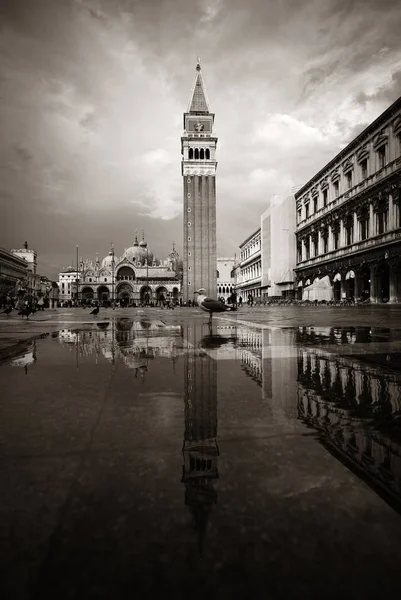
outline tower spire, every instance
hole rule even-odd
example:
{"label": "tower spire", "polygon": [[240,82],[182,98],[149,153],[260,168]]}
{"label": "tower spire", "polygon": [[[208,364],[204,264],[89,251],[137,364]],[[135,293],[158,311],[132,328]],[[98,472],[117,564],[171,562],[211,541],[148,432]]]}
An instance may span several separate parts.
{"label": "tower spire", "polygon": [[209,113],[209,104],[203,79],[201,69],[200,60],[200,56],[197,59],[196,71],[189,104],[188,111],[190,113]]}

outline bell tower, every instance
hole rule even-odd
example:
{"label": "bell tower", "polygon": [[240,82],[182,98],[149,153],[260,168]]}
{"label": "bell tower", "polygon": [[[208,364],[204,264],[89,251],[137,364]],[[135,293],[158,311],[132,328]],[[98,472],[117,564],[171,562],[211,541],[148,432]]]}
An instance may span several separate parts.
{"label": "bell tower", "polygon": [[192,91],[187,112],[184,115],[184,131],[181,140],[183,191],[184,195],[183,200],[184,213],[183,218],[183,302],[195,299],[194,293],[201,288],[206,289],[207,295],[215,296],[217,290],[216,225],[216,175],[217,163],[215,157],[217,138],[213,132],[214,114],[209,111],[209,106],[201,70],[200,59],[198,59]]}

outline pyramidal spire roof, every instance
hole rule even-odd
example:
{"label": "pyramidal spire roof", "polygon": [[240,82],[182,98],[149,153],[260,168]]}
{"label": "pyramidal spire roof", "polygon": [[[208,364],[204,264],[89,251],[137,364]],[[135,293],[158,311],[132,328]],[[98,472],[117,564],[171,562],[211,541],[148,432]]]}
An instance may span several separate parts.
{"label": "pyramidal spire roof", "polygon": [[201,71],[200,58],[197,59],[196,71],[190,100],[188,110],[189,113],[209,113],[209,105],[208,101],[205,87]]}

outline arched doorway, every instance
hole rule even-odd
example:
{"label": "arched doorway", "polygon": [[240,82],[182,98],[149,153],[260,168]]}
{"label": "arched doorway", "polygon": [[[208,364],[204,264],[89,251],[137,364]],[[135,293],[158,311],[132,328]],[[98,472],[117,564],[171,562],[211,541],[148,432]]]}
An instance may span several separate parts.
{"label": "arched doorway", "polygon": [[144,286],[141,288],[140,295],[141,305],[147,305],[151,303],[152,301],[152,291],[150,287],[148,286]]}
{"label": "arched doorway", "polygon": [[156,302],[158,303],[162,297],[166,302],[168,296],[168,292],[166,288],[164,286],[160,286],[162,287],[157,288],[156,293]]}
{"label": "arched doorway", "polygon": [[370,268],[366,266],[361,268],[358,275],[358,281],[359,285],[358,286],[360,290],[360,297],[362,301],[364,301],[370,298],[370,289],[371,285]]}
{"label": "arched doorway", "polygon": [[135,279],[135,273],[133,269],[129,266],[123,266],[118,269],[118,270],[116,278],[117,281],[134,281]]}
{"label": "arched doorway", "polygon": [[297,287],[297,300],[302,300],[303,284],[302,280],[301,282],[300,280]]}
{"label": "arched doorway", "polygon": [[107,286],[101,285],[103,286],[99,286],[97,291],[99,304],[100,303],[107,302],[109,299],[109,290]]}
{"label": "arched doorway", "polygon": [[354,300],[355,298],[355,273],[352,269],[346,273],[345,282],[346,294],[346,298],[349,300]]}
{"label": "arched doorway", "polygon": [[116,292],[117,294],[117,298],[120,302],[121,306],[126,306],[129,304],[133,297],[133,291],[132,286],[128,283],[123,283],[119,285],[118,284]]}
{"label": "arched doorway", "polygon": [[333,293],[334,301],[340,301],[341,299],[341,275],[342,274],[338,273],[334,276],[333,281]]}
{"label": "arched doorway", "polygon": [[88,303],[92,302],[94,298],[94,292],[92,288],[90,287],[84,287],[82,290],[81,294],[83,302]]}
{"label": "arched doorway", "polygon": [[378,302],[389,302],[390,286],[390,268],[387,262],[381,262],[376,268],[377,297]]}
{"label": "arched doorway", "polygon": [[179,291],[177,287],[174,287],[172,292],[173,298],[174,303],[177,303],[179,299]]}

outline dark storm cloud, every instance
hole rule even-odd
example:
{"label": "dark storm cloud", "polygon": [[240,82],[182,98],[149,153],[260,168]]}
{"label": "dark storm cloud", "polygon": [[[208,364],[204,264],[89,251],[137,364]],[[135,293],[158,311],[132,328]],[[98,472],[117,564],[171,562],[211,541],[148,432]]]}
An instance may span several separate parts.
{"label": "dark storm cloud", "polygon": [[3,195],[7,219],[0,231],[3,246],[16,246],[28,238],[54,277],[59,267],[71,262],[77,242],[83,254],[107,253],[112,239],[122,246],[131,244],[134,229],[144,229],[156,254],[166,255],[173,239],[181,243],[181,208],[180,141],[182,118],[189,97],[196,57],[200,54],[212,110],[216,113],[216,132],[218,136],[218,253],[233,254],[237,245],[255,226],[272,193],[288,193],[289,186],[303,183],[366,123],[374,119],[400,92],[400,9],[394,1],[292,0],[279,1],[253,0],[146,0],[4,0],[0,4],[0,123],[1,127],[0,154]]}

